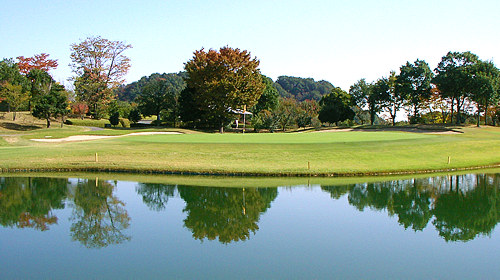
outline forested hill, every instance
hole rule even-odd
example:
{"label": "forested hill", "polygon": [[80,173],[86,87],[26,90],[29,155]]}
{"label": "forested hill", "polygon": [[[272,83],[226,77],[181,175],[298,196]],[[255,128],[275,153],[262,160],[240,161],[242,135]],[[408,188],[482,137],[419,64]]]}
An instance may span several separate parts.
{"label": "forested hill", "polygon": [[173,91],[178,94],[184,89],[186,85],[184,79],[187,75],[186,72],[180,72],[178,73],[165,73],[161,74],[157,73],[154,73],[149,76],[144,76],[139,80],[123,86],[117,89],[116,93],[119,100],[131,102],[134,101],[135,97],[139,94],[142,88],[150,81],[160,78],[166,80]]}
{"label": "forested hill", "polygon": [[[298,101],[311,100],[315,100],[319,101],[323,95],[330,93],[334,87],[330,82],[322,80],[320,81],[316,81],[311,78],[305,78],[286,76],[280,76],[274,84],[274,86],[282,97],[293,98],[297,99]],[[173,90],[178,94],[184,89],[186,85],[184,79],[187,75],[186,72],[181,72],[177,73],[154,73],[149,76],[144,76],[139,80],[126,85],[124,85],[117,89],[116,93],[119,100],[132,102],[146,84],[151,81],[160,78],[165,79]]]}
{"label": "forested hill", "polygon": [[308,100],[306,99],[319,101],[323,95],[330,93],[334,87],[330,82],[322,80],[320,81],[316,81],[311,78],[305,78],[286,76],[280,76],[275,83],[275,86],[282,97],[293,97],[299,101]]}

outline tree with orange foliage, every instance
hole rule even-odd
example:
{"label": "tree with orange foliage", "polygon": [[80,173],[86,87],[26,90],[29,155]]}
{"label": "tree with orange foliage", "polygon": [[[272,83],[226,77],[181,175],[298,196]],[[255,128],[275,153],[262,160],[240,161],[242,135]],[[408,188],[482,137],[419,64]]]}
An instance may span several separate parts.
{"label": "tree with orange foliage", "polygon": [[186,81],[188,92],[193,92],[192,99],[188,102],[193,102],[194,106],[198,111],[198,119],[202,120],[200,124],[211,127],[218,127],[223,133],[223,127],[231,122],[232,113],[231,109],[241,108],[245,105],[250,108],[257,102],[265,88],[260,71],[258,68],[260,61],[256,58],[252,58],[250,52],[245,50],[235,49],[226,46],[219,49],[219,51],[211,49],[207,52],[203,49],[194,52],[193,58],[185,63],[185,69],[188,75]]}
{"label": "tree with orange foliage", "polygon": [[22,74],[26,75],[33,69],[39,69],[47,72],[53,69],[57,68],[58,64],[57,60],[52,59],[48,59],[49,55],[50,54],[42,53],[41,54],[37,54],[32,57],[27,57],[21,56],[17,57],[18,61],[17,65],[18,65],[19,70]]}

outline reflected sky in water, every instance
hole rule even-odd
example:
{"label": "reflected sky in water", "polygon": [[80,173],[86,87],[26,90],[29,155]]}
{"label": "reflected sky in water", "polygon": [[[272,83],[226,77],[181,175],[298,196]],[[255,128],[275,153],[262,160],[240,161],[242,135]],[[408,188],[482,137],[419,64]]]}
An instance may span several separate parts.
{"label": "reflected sky in water", "polygon": [[341,278],[416,279],[499,278],[500,236],[497,225],[500,221],[500,174],[468,174],[343,185],[312,185],[254,188],[224,188],[183,185],[68,178],[0,177],[0,231],[1,249],[0,278],[175,278],[200,279],[311,278],[322,279]]}

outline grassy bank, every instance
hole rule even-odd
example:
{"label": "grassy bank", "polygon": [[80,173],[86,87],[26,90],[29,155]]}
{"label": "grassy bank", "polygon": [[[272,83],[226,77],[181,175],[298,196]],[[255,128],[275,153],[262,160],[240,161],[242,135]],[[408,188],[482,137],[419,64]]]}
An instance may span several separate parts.
{"label": "grassy bank", "polygon": [[[219,174],[280,175],[363,175],[420,172],[500,165],[500,129],[491,127],[476,128],[472,127],[455,129],[460,133],[446,134],[421,133],[397,131],[353,131],[263,134],[216,134],[198,133],[178,135],[152,135],[132,136],[80,142],[54,143],[42,143],[31,141],[32,138],[58,138],[81,134],[108,135],[120,135],[138,131],[129,129],[119,129],[95,131],[89,131],[79,127],[67,127],[20,132],[3,137],[0,141],[0,169],[17,169],[94,171],[175,172]],[[97,152],[99,161],[94,161]]]}

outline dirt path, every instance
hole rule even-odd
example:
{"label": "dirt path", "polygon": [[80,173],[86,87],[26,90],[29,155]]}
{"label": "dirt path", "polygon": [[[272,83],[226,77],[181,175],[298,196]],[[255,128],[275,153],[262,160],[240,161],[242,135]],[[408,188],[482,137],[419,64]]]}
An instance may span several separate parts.
{"label": "dirt path", "polygon": [[183,134],[179,132],[135,132],[137,133],[132,133],[128,134],[115,136],[95,135],[77,135],[71,136],[64,138],[52,139],[48,138],[44,139],[30,139],[30,140],[38,142],[48,142],[55,143],[66,142],[87,141],[104,139],[111,138],[115,138],[129,136],[147,135],[170,134]]}

